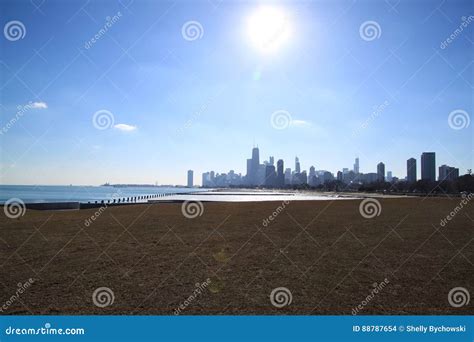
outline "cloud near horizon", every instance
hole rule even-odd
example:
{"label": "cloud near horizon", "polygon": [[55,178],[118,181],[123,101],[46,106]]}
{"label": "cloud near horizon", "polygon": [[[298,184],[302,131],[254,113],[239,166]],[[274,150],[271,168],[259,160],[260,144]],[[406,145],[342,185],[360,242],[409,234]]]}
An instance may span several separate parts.
{"label": "cloud near horizon", "polygon": [[290,126],[297,127],[309,127],[313,125],[309,122],[304,120],[291,120]]}
{"label": "cloud near horizon", "polygon": [[137,126],[130,125],[126,124],[117,124],[113,126],[115,127],[114,128],[119,130],[121,131],[128,132],[135,131],[137,128]]}
{"label": "cloud near horizon", "polygon": [[32,102],[34,103],[30,103],[30,107],[34,109],[47,109],[48,107],[48,105],[44,102]]}

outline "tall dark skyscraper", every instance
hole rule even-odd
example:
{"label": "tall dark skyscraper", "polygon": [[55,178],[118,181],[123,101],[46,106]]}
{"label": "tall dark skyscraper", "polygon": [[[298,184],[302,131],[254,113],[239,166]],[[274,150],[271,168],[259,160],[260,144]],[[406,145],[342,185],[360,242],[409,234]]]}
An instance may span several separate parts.
{"label": "tall dark skyscraper", "polygon": [[415,183],[417,179],[417,171],[416,160],[415,158],[411,158],[407,160],[407,182],[410,183]]}
{"label": "tall dark skyscraper", "polygon": [[435,152],[423,152],[421,156],[421,179],[424,180],[435,182],[436,178],[436,169]]}
{"label": "tall dark skyscraper", "polygon": [[284,161],[281,159],[280,158],[277,162],[277,186],[279,187],[283,187],[285,184],[284,164]]}
{"label": "tall dark skyscraper", "polygon": [[258,147],[254,147],[252,150],[252,158],[247,160],[247,184],[250,185],[258,185],[258,172],[260,163],[259,158],[259,151]]}
{"label": "tall dark skyscraper", "polygon": [[380,162],[377,166],[377,180],[382,182],[385,181],[385,166],[383,162]]}
{"label": "tall dark skyscraper", "polygon": [[297,173],[297,174],[301,172],[300,168],[300,164],[299,159],[298,157],[295,157],[295,173]]}
{"label": "tall dark skyscraper", "polygon": [[259,165],[259,151],[258,147],[254,147],[252,150],[252,159],[253,163],[256,163],[256,165]]}

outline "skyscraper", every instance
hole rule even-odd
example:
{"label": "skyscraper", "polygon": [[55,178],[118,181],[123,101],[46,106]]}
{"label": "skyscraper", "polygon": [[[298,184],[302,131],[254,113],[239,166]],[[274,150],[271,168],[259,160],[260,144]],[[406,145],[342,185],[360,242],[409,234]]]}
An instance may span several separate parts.
{"label": "skyscraper", "polygon": [[439,173],[438,180],[441,181],[446,180],[451,181],[456,180],[459,176],[459,169],[445,165],[443,165],[439,167]]}
{"label": "skyscraper", "polygon": [[210,176],[209,172],[206,172],[202,174],[202,187],[208,187],[210,184]]}
{"label": "skyscraper", "polygon": [[417,171],[416,160],[415,158],[411,158],[407,160],[407,182],[410,183],[415,183],[417,179]]}
{"label": "skyscraper", "polygon": [[265,176],[264,185],[268,187],[274,187],[276,184],[276,177],[275,166],[269,164],[265,166]]}
{"label": "skyscraper", "polygon": [[385,181],[385,166],[383,162],[380,162],[377,166],[377,180],[381,182]]}
{"label": "skyscraper", "polygon": [[188,170],[187,173],[187,186],[189,187],[193,187],[193,170]]}
{"label": "skyscraper", "polygon": [[252,150],[252,158],[247,160],[247,185],[258,185],[258,175],[260,163],[259,160],[259,151],[258,147],[254,147]]}
{"label": "skyscraper", "polygon": [[295,173],[299,174],[301,172],[300,168],[300,164],[299,159],[298,157],[295,157]]}
{"label": "skyscraper", "polygon": [[387,178],[386,176],[387,182],[392,182],[392,177],[393,179],[392,172],[393,171],[387,171]]}
{"label": "skyscraper", "polygon": [[436,171],[435,152],[423,152],[421,156],[421,179],[433,182],[435,182],[436,178]]}
{"label": "skyscraper", "polygon": [[291,168],[286,168],[285,171],[285,184],[291,184],[292,177]]}
{"label": "skyscraper", "polygon": [[359,157],[355,158],[354,168],[354,172],[356,175],[359,174],[359,158],[357,158]]}
{"label": "skyscraper", "polygon": [[256,163],[256,165],[259,165],[259,151],[258,147],[254,147],[252,150],[252,159],[253,163]]}
{"label": "skyscraper", "polygon": [[284,161],[281,159],[277,161],[277,186],[280,187],[284,187],[285,183],[284,166]]}

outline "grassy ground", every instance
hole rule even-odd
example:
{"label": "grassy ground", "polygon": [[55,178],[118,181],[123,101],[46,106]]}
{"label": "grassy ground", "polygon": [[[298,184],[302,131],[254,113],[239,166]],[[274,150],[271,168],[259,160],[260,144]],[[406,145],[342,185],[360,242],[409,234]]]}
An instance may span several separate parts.
{"label": "grassy ground", "polygon": [[[75,211],[28,211],[18,220],[0,216],[0,306],[16,293],[19,284],[33,278],[33,284],[3,309],[3,314],[170,314],[182,303],[181,314],[351,314],[354,307],[360,305],[359,314],[473,314],[473,300],[463,307],[455,308],[448,303],[448,292],[455,287],[464,287],[474,296],[474,212],[472,202],[467,205],[443,228],[439,221],[459,204],[460,199],[380,199],[381,215],[371,219],[361,217],[358,200],[291,202],[266,226],[261,222],[283,204],[276,202],[254,203],[204,203],[203,214],[192,220],[183,216],[180,204],[137,205],[106,208],[89,227],[83,223],[99,209]],[[277,287],[287,287],[292,295],[292,303],[279,309],[272,305],[269,294]],[[114,293],[114,303],[104,308],[93,305],[93,291],[100,287],[109,287]],[[196,293],[196,283],[202,283],[209,278],[211,282],[200,293]],[[386,285],[372,298],[366,299],[383,280]]]}

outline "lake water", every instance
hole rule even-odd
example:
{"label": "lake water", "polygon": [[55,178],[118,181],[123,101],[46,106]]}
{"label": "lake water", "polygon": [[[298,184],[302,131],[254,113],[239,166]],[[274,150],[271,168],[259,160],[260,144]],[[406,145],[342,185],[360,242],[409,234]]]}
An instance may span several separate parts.
{"label": "lake water", "polygon": [[60,202],[82,202],[84,203],[105,200],[104,201],[128,197],[166,194],[187,193],[201,190],[196,189],[169,187],[123,187],[101,186],[34,186],[0,185],[0,203],[4,203],[11,198],[19,198],[25,203]]}
{"label": "lake water", "polygon": [[[192,201],[246,202],[261,201],[284,201],[307,200],[329,200],[352,199],[357,198],[357,196],[345,195],[340,195],[333,193],[316,193],[294,192],[264,191],[260,190],[246,191],[213,191],[209,189],[169,187],[123,187],[101,186],[28,186],[0,185],[0,204],[4,203],[10,199],[17,198],[26,203],[67,202],[78,202],[85,203],[99,201],[110,201],[132,197],[158,195],[159,197],[154,196],[150,201],[181,201],[185,200]],[[140,199],[136,202],[147,202],[149,199]]]}
{"label": "lake water", "polygon": [[[171,195],[164,200],[172,201],[176,200],[178,201],[182,200],[189,201],[199,201],[203,202],[207,201],[214,202],[250,202],[273,201],[277,201],[281,202],[288,201],[298,201],[333,200],[354,199],[359,197],[347,195],[342,196],[337,194],[321,194],[297,192],[264,192],[260,191],[244,192],[239,191],[235,192],[218,192],[211,191],[199,193]],[[153,199],[149,202],[157,202],[163,199]]]}

